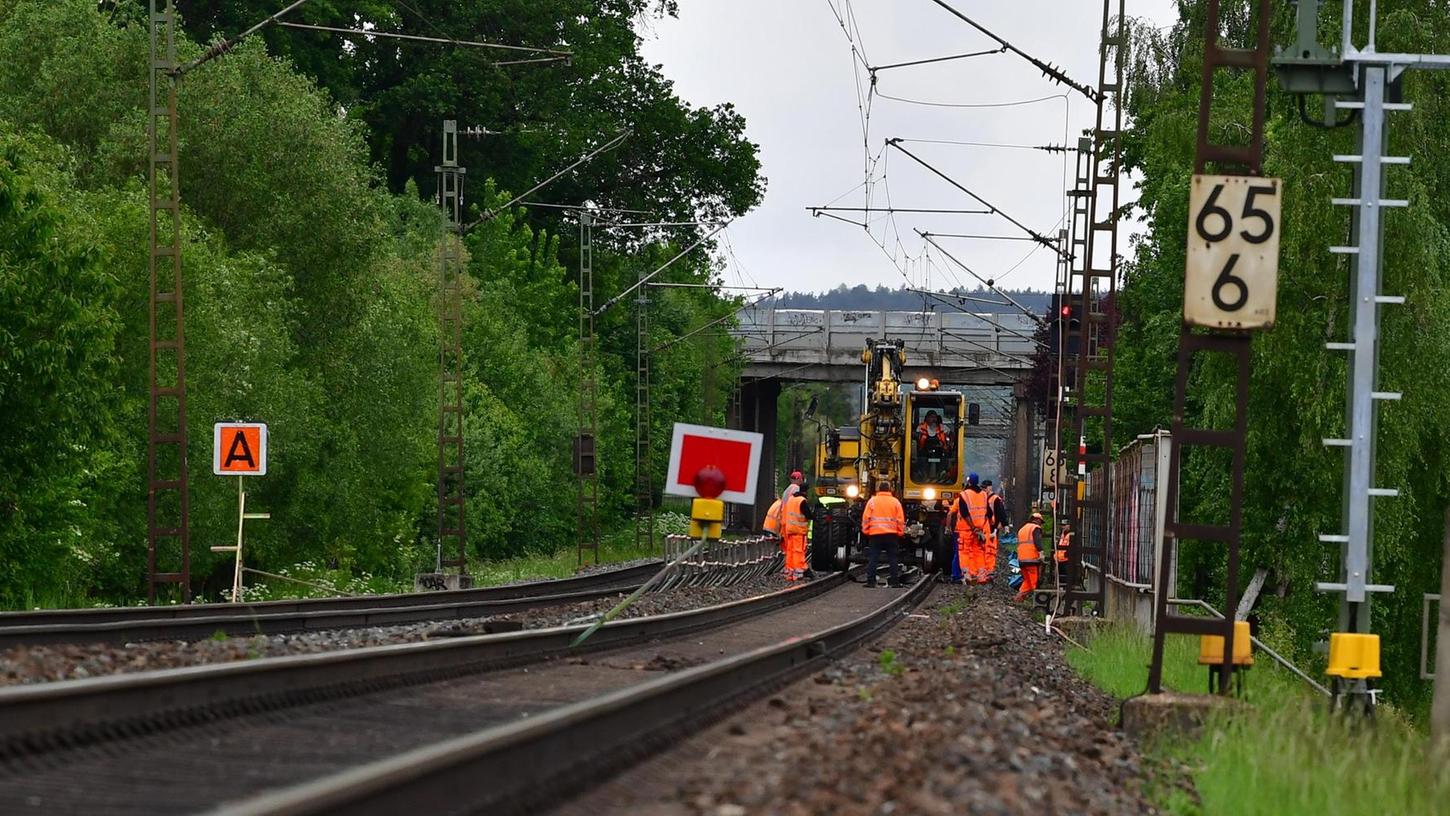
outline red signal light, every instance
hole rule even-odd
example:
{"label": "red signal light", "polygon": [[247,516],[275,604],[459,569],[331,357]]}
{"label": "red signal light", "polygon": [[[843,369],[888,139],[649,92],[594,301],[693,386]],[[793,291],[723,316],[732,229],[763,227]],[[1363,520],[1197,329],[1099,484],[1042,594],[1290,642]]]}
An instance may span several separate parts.
{"label": "red signal light", "polygon": [[1065,318],[1070,318],[1071,314],[1071,306],[1065,305],[1061,307],[1061,316]]}
{"label": "red signal light", "polygon": [[721,469],[713,465],[707,465],[699,470],[693,480],[694,487],[700,496],[709,499],[714,499],[721,495],[726,486],[726,476]]}

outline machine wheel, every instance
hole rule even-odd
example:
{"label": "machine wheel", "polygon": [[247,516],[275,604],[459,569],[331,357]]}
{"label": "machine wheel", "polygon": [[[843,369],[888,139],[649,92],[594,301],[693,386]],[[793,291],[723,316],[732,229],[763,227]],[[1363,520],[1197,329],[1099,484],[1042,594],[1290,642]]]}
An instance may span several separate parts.
{"label": "machine wheel", "polygon": [[812,571],[823,574],[845,569],[849,561],[842,557],[841,549],[852,528],[849,510],[843,508],[830,510],[823,519],[818,519],[814,526],[812,542],[810,564]]}
{"label": "machine wheel", "polygon": [[933,563],[929,572],[936,572],[941,574],[950,580],[953,560],[955,555],[955,548],[949,536],[947,536],[944,528],[938,527],[933,535],[929,545],[933,554]]}

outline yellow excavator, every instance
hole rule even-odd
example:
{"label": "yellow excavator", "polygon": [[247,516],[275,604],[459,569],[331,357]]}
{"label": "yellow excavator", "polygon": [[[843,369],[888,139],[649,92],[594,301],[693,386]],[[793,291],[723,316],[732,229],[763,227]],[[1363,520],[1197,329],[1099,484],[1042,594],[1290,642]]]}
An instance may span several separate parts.
{"label": "yellow excavator", "polygon": [[882,481],[890,483],[905,509],[907,524],[901,555],[902,564],[916,564],[929,573],[951,569],[953,548],[944,523],[951,504],[965,483],[964,453],[969,412],[965,396],[959,391],[941,389],[937,379],[923,378],[911,383],[902,381],[906,360],[904,340],[869,340],[860,358],[866,367],[866,391],[858,423],[827,430],[815,456],[815,491],[819,497],[836,496],[847,501],[825,505],[813,526],[811,568],[818,573],[843,570],[866,559],[859,525],[865,501]]}

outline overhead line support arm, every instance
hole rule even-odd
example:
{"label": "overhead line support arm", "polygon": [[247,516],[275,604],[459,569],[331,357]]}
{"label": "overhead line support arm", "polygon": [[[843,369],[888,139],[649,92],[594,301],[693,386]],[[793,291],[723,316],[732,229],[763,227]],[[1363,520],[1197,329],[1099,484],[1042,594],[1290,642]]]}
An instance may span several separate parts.
{"label": "overhead line support arm", "polygon": [[942,0],[931,0],[936,4],[999,44],[1003,50],[1011,51],[1035,66],[1048,78],[1075,90],[1096,104],[1100,97],[1098,91],[1073,80],[1060,69],[1023,51],[987,29]]}

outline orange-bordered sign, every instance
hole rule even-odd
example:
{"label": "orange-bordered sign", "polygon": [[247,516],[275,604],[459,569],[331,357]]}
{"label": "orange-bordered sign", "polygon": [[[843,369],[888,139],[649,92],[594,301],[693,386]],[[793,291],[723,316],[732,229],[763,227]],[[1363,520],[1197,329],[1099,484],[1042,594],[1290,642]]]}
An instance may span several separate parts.
{"label": "orange-bordered sign", "polygon": [[724,488],[719,494],[720,500],[741,504],[754,504],[756,485],[763,444],[763,435],[758,433],[679,423],[674,424],[671,454],[664,491],[668,495],[699,497],[695,479],[703,468],[716,467],[724,477]]}
{"label": "orange-bordered sign", "polygon": [[262,423],[215,423],[214,428],[214,474],[219,475],[265,475],[267,464],[267,426]]}

